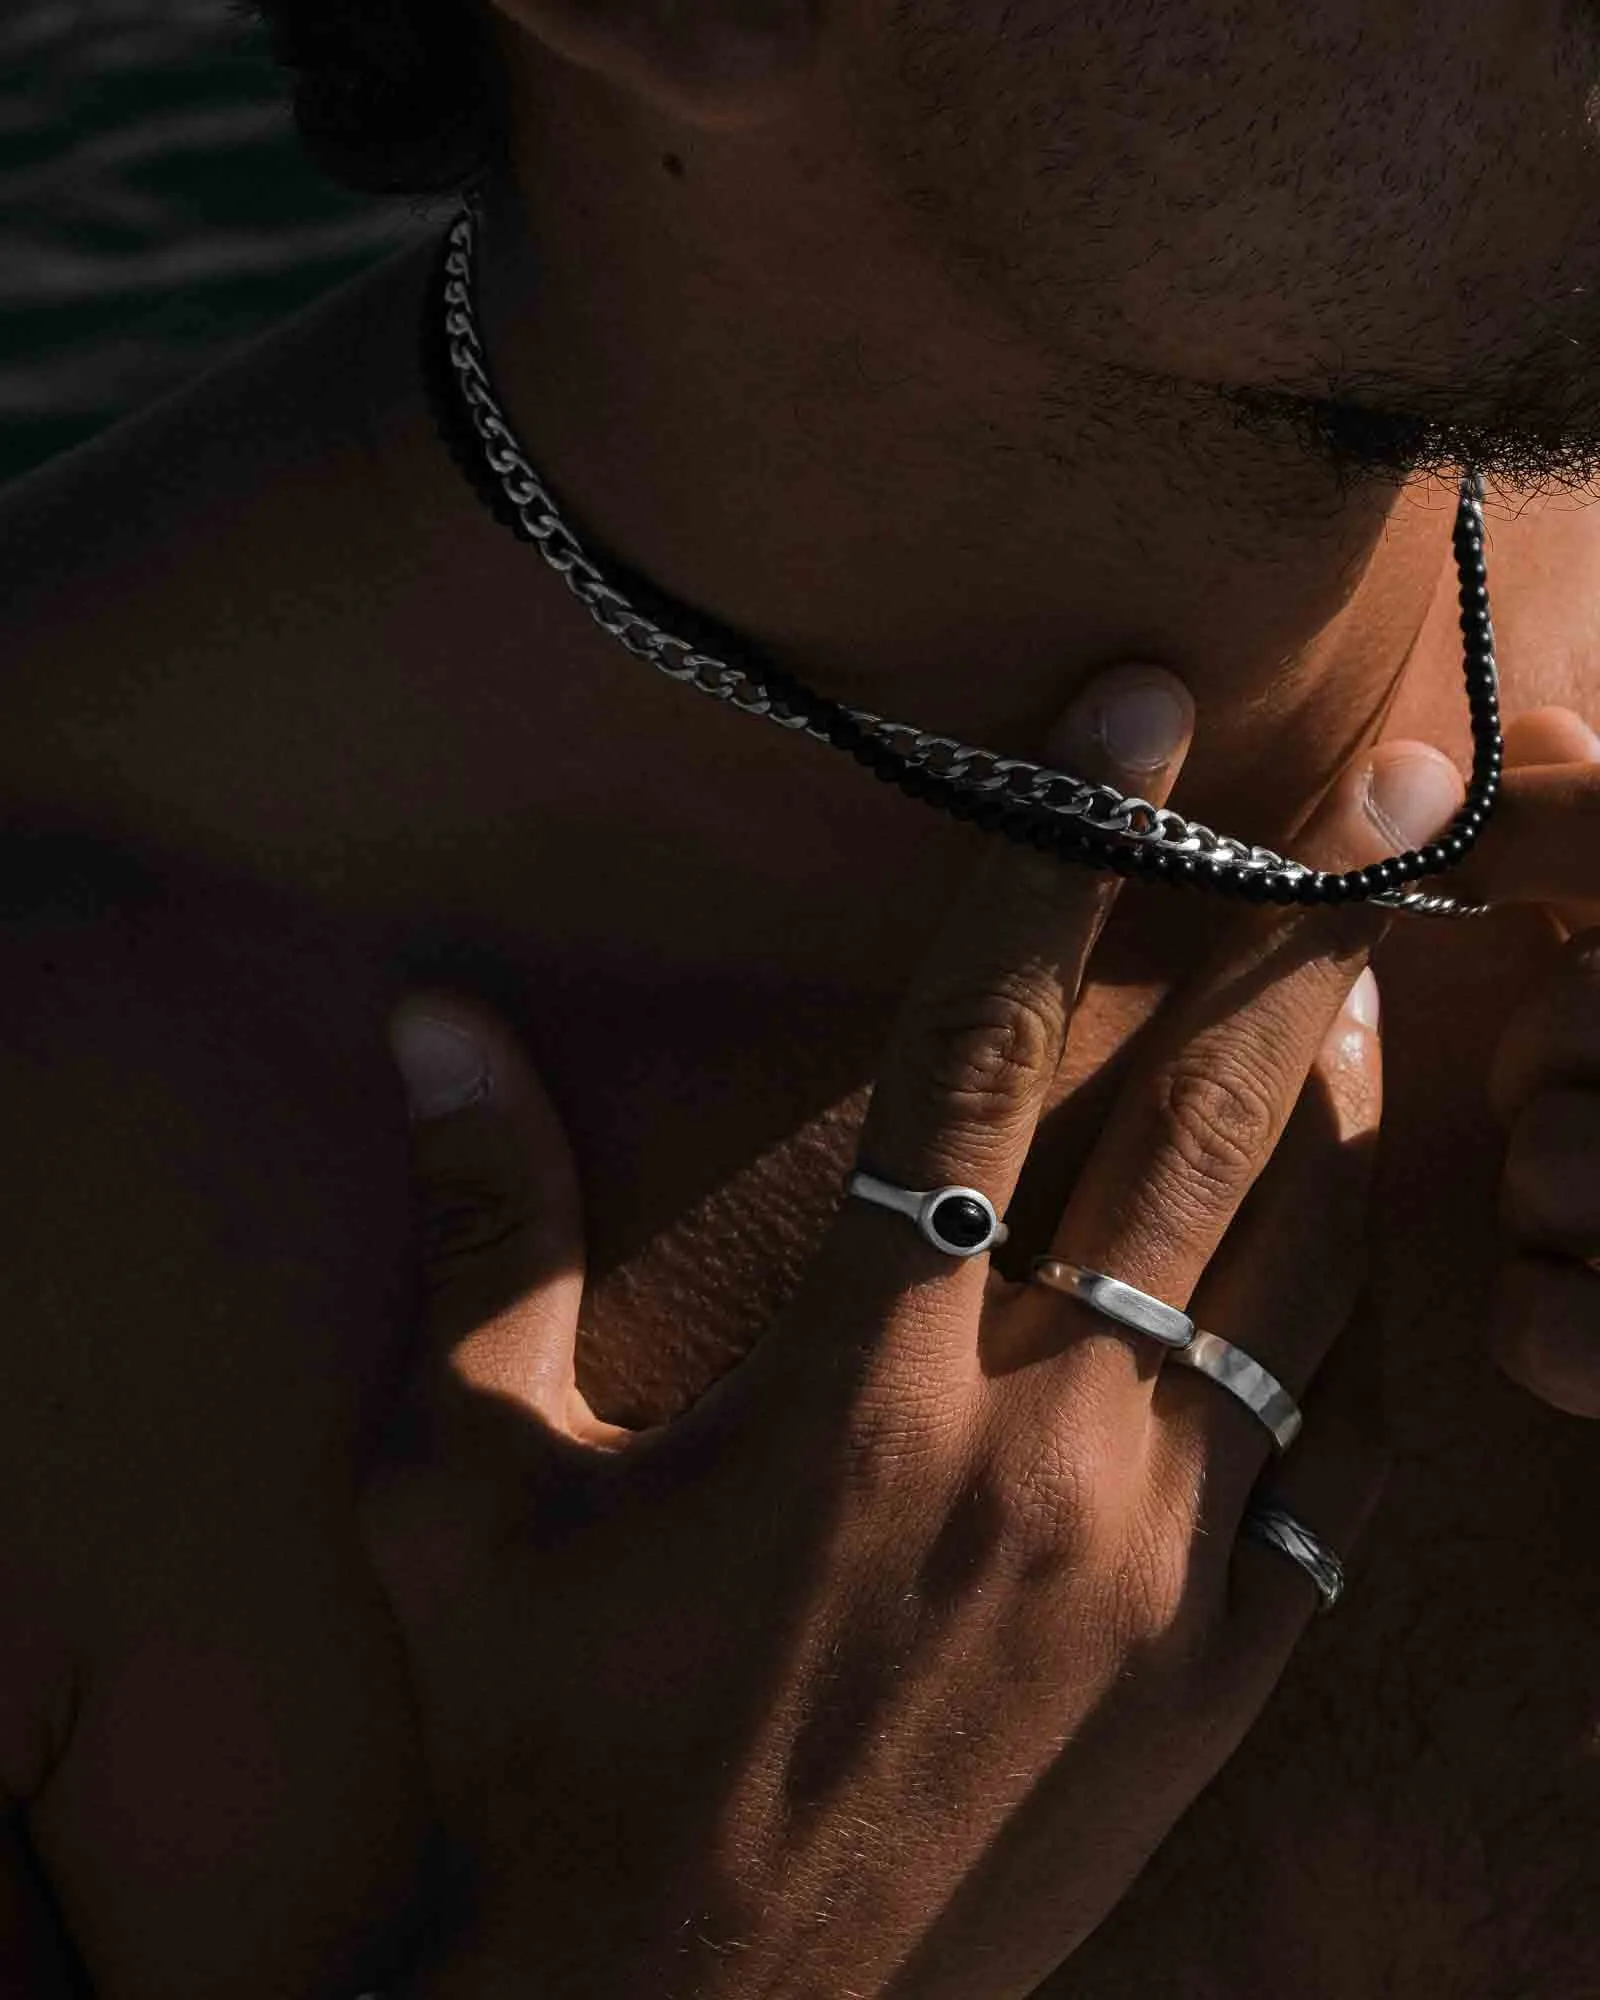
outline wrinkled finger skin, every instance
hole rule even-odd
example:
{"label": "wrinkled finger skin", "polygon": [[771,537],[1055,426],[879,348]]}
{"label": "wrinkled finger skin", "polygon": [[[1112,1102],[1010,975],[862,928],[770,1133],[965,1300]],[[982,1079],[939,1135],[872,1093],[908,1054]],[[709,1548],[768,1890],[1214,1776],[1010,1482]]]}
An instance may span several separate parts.
{"label": "wrinkled finger skin", "polygon": [[[1145,1372],[1095,1368],[1083,1309],[1053,1293],[989,1286],[983,1261],[943,1257],[900,1217],[847,1200],[799,1295],[746,1362],[675,1422],[597,1450],[563,1426],[560,1399],[510,1385],[567,1382],[577,1329],[576,1245],[516,1260],[521,1299],[483,1369],[438,1366],[477,1338],[457,1315],[436,1326],[419,1394],[472,1400],[474,1419],[435,1429],[436,1448],[368,1489],[367,1536],[413,1661],[442,1815],[467,1866],[463,1917],[420,1990],[437,2000],[519,1991],[534,1966],[549,1993],[663,2000],[853,1993],[905,2000],[1022,2000],[1093,1931],[1255,1719],[1317,1602],[1301,1571],[1253,1550],[1232,1575],[1233,1527],[1197,1513],[1220,1457],[1232,1461],[1236,1516],[1266,1448],[1209,1384],[1178,1385],[1163,1414]],[[1317,1060],[1376,1059],[1354,1016],[1327,1041],[1382,920],[1259,912],[1245,914],[1173,1015],[1155,1074],[1135,1068],[1121,1086],[1152,1172],[1174,1195],[1160,1232],[1121,1210],[1116,1149],[1084,1167],[1079,1221],[1110,1266],[1190,1296],[1268,1165]],[[907,996],[863,1139],[867,1158],[904,1186],[971,1176],[1002,1203],[1024,1160],[1111,885],[1000,851]],[[1323,1199],[1347,1139],[1366,1142],[1377,1124],[1375,1089],[1344,1119],[1319,1119],[1327,1072],[1282,1165],[1336,1260],[1355,1265],[1365,1202]],[[1191,1042],[1218,1068],[1225,1019],[1270,1110],[1233,1135],[1225,1178],[1187,1120],[1166,1118],[1162,1077],[1198,1075]],[[1307,1506],[1346,1552],[1372,1494],[1371,1454],[1326,1424],[1297,1457]],[[1180,1496],[1160,1436],[1183,1423],[1191,1473]],[[449,1198],[475,1178],[454,1146],[434,1145]],[[503,1231],[456,1228],[447,1242],[494,1257]],[[1304,1376],[1337,1331],[1302,1327]],[[491,1094],[484,1105],[532,1105],[533,1089]]]}

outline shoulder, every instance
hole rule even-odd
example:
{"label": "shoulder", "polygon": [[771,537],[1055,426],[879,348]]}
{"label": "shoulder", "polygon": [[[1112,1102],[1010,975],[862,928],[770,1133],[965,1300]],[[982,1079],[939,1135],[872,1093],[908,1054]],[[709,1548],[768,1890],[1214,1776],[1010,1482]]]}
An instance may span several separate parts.
{"label": "shoulder", "polygon": [[0,800],[10,807],[78,807],[161,818],[164,804],[202,819],[215,802],[204,794],[205,775],[251,727],[273,728],[280,713],[313,697],[327,657],[380,593],[373,579],[397,512],[379,437],[394,399],[412,392],[416,346],[405,323],[421,310],[424,244],[377,265],[178,391],[0,493],[0,542],[7,571],[0,639],[8,727],[0,736]]}

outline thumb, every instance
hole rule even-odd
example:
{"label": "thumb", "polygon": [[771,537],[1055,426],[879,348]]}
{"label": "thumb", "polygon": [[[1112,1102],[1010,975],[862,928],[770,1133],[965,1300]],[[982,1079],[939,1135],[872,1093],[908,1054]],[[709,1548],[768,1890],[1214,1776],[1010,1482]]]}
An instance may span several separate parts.
{"label": "thumb", "polygon": [[453,1398],[464,1387],[516,1401],[563,1433],[587,1435],[593,1420],[575,1388],[574,1353],[584,1274],[581,1210],[576,1172],[564,1131],[530,1064],[509,1030],[485,1006],[455,994],[431,991],[408,996],[390,1018],[390,1040],[411,1108],[413,1214],[424,1301],[417,1398],[425,1407]]}

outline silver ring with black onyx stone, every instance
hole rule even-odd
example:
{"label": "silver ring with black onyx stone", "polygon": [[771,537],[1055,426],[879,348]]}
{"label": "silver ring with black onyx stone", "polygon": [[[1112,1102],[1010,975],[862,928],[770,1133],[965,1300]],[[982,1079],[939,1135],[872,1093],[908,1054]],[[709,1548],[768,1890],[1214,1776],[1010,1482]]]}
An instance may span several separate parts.
{"label": "silver ring with black onyx stone", "polygon": [[966,1259],[980,1255],[1006,1242],[1008,1231],[988,1197],[980,1190],[955,1184],[931,1190],[908,1190],[859,1168],[849,1175],[845,1193],[910,1219],[933,1248],[952,1258]]}

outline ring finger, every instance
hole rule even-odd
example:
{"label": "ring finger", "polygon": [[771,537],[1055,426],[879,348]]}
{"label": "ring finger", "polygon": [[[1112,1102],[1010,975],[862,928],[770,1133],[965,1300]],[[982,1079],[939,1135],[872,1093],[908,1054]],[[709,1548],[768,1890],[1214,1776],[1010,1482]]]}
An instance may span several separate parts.
{"label": "ring finger", "polygon": [[[1366,1278],[1366,1220],[1382,1098],[1377,983],[1369,968],[1358,979],[1324,1042],[1279,1146],[1196,1293],[1192,1309],[1198,1325],[1242,1350],[1269,1372],[1298,1406],[1326,1355],[1351,1318]],[[1177,1492],[1201,1493],[1205,1524],[1230,1541],[1252,1485],[1274,1447],[1267,1425],[1245,1404],[1167,1355],[1155,1391],[1159,1458],[1169,1467]]]}
{"label": "ring finger", "polygon": [[[1364,908],[1335,908],[1249,917],[1233,929],[1204,973],[1169,1003],[1067,1205],[1051,1254],[1064,1263],[1107,1274],[1179,1309],[1188,1305],[1288,1126],[1308,1073],[1386,921],[1386,912]],[[1057,1343],[1044,1365],[1059,1379],[1044,1393],[1073,1398],[1133,1393],[1153,1397],[1158,1351],[1150,1341],[1033,1285],[1016,1304],[1025,1324]],[[1379,749],[1369,768],[1386,786],[1389,821],[1408,811],[1403,834],[1426,840],[1453,809],[1462,787],[1448,760],[1420,745]],[[1348,773],[1307,837],[1312,851],[1342,864],[1364,860],[1386,839],[1369,807],[1375,780],[1357,766]]]}

